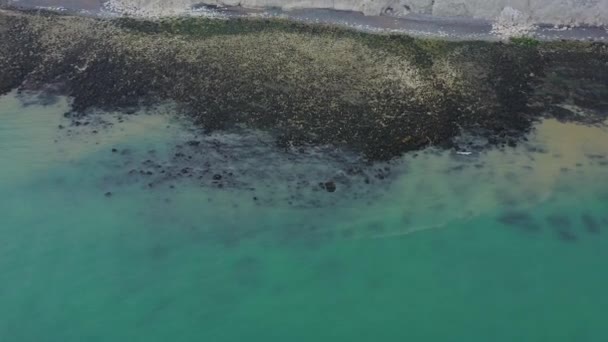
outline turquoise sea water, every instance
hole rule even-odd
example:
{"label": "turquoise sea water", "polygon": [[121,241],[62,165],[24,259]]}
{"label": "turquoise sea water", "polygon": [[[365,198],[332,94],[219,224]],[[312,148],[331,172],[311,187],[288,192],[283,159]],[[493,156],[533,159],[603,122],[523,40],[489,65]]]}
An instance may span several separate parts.
{"label": "turquoise sea water", "polygon": [[608,129],[544,121],[531,136],[527,145],[466,156],[431,150],[409,155],[391,164],[391,178],[369,185],[362,183],[344,187],[338,181],[336,192],[297,190],[285,186],[291,174],[335,173],[339,166],[316,156],[295,161],[269,148],[259,163],[243,154],[237,161],[215,159],[219,167],[238,170],[245,186],[220,188],[182,179],[150,186],[143,180],[126,176],[131,167],[152,155],[159,160],[168,160],[172,146],[194,134],[164,113],[131,115],[112,125],[73,126],[61,115],[69,109],[65,98],[44,106],[13,95],[0,98],[0,341],[399,341],[608,341]]}

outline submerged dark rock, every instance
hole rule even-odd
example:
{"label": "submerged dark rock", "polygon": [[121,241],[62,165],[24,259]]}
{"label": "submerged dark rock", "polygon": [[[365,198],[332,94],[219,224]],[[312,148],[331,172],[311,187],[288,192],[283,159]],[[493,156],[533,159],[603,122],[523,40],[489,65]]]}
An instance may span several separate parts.
{"label": "submerged dark rock", "polygon": [[536,221],[529,213],[518,211],[510,211],[506,212],[499,216],[498,220],[503,224],[521,229],[525,231],[532,232],[540,231],[540,227]]}
{"label": "submerged dark rock", "polygon": [[556,233],[559,238],[564,241],[570,242],[574,242],[578,240],[578,239],[577,235],[570,231],[566,230],[557,230]]}
{"label": "submerged dark rock", "polygon": [[[137,185],[145,189],[171,189],[177,183],[198,188],[205,188],[211,193],[215,191],[234,191],[241,192],[260,205],[269,205],[279,203],[287,203],[292,206],[302,208],[331,206],[343,201],[354,198],[374,199],[381,195],[390,185],[390,180],[370,180],[370,177],[380,171],[400,173],[405,170],[403,161],[379,162],[371,163],[359,154],[330,147],[322,148],[315,146],[300,147],[297,152],[283,150],[274,145],[271,134],[255,130],[241,130],[207,135],[193,129],[192,134],[199,137],[200,144],[195,147],[189,147],[186,142],[189,138],[173,143],[173,148],[151,156],[146,148],[141,150],[133,149],[130,155],[116,155],[116,164],[124,170],[115,176],[110,176],[104,185],[119,187],[128,183]],[[193,159],[173,157],[177,150],[189,154],[195,150],[200,152],[192,153]],[[338,192],[338,186],[342,196],[326,196],[326,191]],[[366,181],[373,186],[365,186]]]}
{"label": "submerged dark rock", "polygon": [[587,232],[596,234],[600,232],[601,228],[600,227],[600,223],[591,215],[587,213],[581,215],[581,220],[584,225]]}
{"label": "submerged dark rock", "polygon": [[571,228],[571,222],[570,218],[566,215],[558,214],[552,214],[547,217],[547,222],[553,226],[554,228],[559,229],[566,230]]}
{"label": "submerged dark rock", "polygon": [[187,145],[191,146],[195,147],[193,146],[198,146],[202,143],[200,141],[192,140],[190,141],[189,142],[188,140]]}
{"label": "submerged dark rock", "polygon": [[335,183],[333,181],[329,181],[324,183],[324,187],[327,192],[335,192],[337,188]]}
{"label": "submerged dark rock", "polygon": [[578,240],[578,237],[572,229],[572,224],[570,219],[567,215],[557,214],[552,214],[547,217],[547,221],[552,227],[554,231],[561,240],[571,242]]}

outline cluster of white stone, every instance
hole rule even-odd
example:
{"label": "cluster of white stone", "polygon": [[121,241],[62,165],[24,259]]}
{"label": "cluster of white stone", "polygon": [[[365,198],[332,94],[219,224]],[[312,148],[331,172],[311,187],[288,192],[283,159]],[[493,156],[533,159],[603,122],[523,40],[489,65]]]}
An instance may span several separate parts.
{"label": "cluster of white stone", "polygon": [[503,38],[526,36],[535,31],[537,27],[527,14],[507,6],[493,23],[492,29],[492,33],[497,36]]}

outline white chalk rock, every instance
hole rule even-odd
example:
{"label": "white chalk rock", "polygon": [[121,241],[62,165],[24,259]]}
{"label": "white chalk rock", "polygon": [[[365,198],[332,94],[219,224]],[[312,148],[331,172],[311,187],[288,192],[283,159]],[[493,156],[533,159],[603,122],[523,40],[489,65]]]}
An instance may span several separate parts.
{"label": "white chalk rock", "polygon": [[509,11],[513,10],[524,14],[527,18],[535,23],[562,24],[578,25],[582,24],[595,25],[608,25],[608,0],[109,0],[106,4],[108,8],[125,14],[151,16],[173,15],[187,11],[193,6],[201,3],[230,6],[241,6],[247,8],[259,8],[277,7],[286,10],[309,8],[330,9],[361,12],[367,15],[379,15],[383,14],[401,16],[411,13],[432,15],[443,17],[453,17],[476,18],[491,20],[496,20],[505,15],[504,10]]}

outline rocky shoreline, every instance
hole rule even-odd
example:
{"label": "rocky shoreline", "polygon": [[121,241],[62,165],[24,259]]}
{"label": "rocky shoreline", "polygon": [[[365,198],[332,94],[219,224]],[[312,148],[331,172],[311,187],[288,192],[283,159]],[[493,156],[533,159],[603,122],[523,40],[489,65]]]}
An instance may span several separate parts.
{"label": "rocky shoreline", "polygon": [[331,145],[361,153],[370,161],[388,160],[406,152],[432,146],[463,149],[472,147],[464,136],[482,137],[491,145],[515,145],[531,128],[535,120],[548,116],[594,124],[603,122],[608,114],[608,46],[600,43],[568,42],[540,42],[530,39],[515,39],[508,43],[476,42],[451,42],[398,35],[377,35],[328,26],[297,23],[276,19],[252,19],[168,18],[155,20],[91,18],[56,14],[51,12],[2,10],[0,14],[0,95],[13,90],[41,90],[73,97],[73,117],[79,117],[94,109],[133,111],[136,107],[174,101],[183,113],[208,132],[239,127],[264,130],[273,135],[280,146]]}

